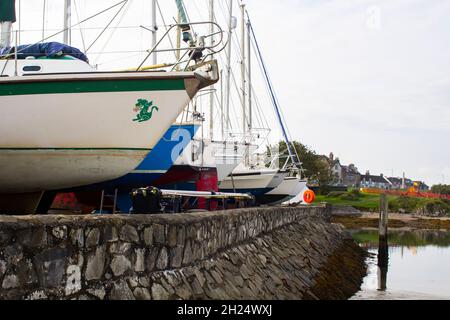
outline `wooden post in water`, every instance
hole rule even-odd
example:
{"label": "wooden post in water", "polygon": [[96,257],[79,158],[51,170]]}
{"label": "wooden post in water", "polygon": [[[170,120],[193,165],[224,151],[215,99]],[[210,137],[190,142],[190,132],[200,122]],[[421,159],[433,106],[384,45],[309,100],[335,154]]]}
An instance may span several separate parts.
{"label": "wooden post in water", "polygon": [[379,228],[379,242],[383,241],[383,242],[387,241],[388,218],[388,204],[387,195],[385,194],[380,194],[380,207]]}
{"label": "wooden post in water", "polygon": [[378,261],[378,290],[382,291],[386,291],[387,274],[388,268],[388,236],[387,232],[388,228],[388,202],[386,194],[380,194],[380,205],[379,228],[379,238]]}

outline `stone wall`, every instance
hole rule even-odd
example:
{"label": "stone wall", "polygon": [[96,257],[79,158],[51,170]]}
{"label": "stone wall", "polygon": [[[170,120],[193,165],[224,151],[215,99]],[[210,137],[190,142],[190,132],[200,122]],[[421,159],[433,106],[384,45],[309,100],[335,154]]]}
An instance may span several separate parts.
{"label": "stone wall", "polygon": [[[287,208],[274,207],[233,210],[218,212],[160,215],[113,215],[61,216],[0,216],[0,299],[244,299],[286,299],[347,298],[358,290],[365,271],[363,251],[339,227],[328,222],[329,210],[324,207],[293,207]],[[327,287],[326,274],[332,274],[341,288],[334,290]]]}

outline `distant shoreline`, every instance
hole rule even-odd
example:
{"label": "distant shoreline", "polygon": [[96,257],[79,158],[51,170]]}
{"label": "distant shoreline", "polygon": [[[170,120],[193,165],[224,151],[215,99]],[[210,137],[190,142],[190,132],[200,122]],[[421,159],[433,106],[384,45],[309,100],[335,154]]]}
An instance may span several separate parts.
{"label": "distant shoreline", "polygon": [[[388,228],[398,229],[399,228],[420,229],[443,230],[450,230],[450,217],[427,217],[410,214],[393,213],[389,213],[388,224]],[[378,228],[379,218],[379,213],[362,213],[359,215],[332,215],[331,221],[334,223],[339,223],[348,229],[367,228]]]}

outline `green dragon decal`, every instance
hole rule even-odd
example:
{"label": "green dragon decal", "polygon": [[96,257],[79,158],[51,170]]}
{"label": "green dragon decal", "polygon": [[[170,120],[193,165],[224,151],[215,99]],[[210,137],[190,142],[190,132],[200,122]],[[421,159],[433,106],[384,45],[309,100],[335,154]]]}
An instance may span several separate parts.
{"label": "green dragon decal", "polygon": [[152,118],[152,114],[154,110],[159,111],[159,109],[157,106],[153,105],[153,101],[148,101],[144,99],[138,99],[134,109],[135,112],[139,112],[136,116],[136,118],[132,120],[134,121],[143,122],[150,120]]}

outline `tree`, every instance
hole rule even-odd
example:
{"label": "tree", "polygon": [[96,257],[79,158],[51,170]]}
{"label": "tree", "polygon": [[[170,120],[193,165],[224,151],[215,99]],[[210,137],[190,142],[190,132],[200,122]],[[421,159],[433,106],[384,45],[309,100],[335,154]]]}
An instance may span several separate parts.
{"label": "tree", "polygon": [[443,184],[439,184],[437,185],[433,185],[431,189],[432,192],[435,193],[447,195],[450,195],[450,185]]}
{"label": "tree", "polygon": [[[331,180],[331,172],[329,164],[327,159],[325,156],[317,155],[316,152],[309,147],[295,140],[292,144],[294,147],[299,157],[299,161],[302,163],[303,175],[312,183],[316,183],[320,186],[327,185]],[[279,155],[280,159],[279,165],[281,169],[285,164],[288,159],[289,154],[286,143],[283,141],[281,141],[273,146],[269,146],[268,152],[269,156],[270,150],[276,150]]]}

